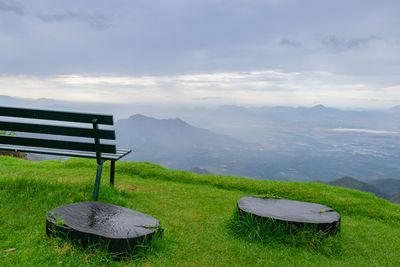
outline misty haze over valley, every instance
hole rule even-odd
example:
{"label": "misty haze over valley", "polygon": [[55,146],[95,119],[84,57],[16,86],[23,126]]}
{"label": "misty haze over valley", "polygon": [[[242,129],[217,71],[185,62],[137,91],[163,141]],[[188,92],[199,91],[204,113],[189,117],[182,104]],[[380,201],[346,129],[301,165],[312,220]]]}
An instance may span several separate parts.
{"label": "misty haze over valley", "polygon": [[318,181],[327,182],[345,176],[350,176],[362,181],[381,179],[400,179],[399,161],[400,157],[400,107],[383,110],[353,111],[336,109],[318,105],[310,108],[300,107],[283,107],[199,106],[193,107],[158,105],[84,103],[80,102],[66,102],[47,99],[34,100],[1,96],[0,105],[102,113],[114,115],[118,146],[122,148],[132,148],[134,151],[123,159],[129,161],[150,161],[172,169],[195,170],[216,174],[231,175],[261,179],[271,179],[289,181]]}

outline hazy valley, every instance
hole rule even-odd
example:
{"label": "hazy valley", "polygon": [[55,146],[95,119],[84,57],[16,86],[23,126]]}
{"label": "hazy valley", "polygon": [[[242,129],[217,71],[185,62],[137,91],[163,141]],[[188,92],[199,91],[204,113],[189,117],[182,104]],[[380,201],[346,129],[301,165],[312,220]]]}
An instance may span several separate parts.
{"label": "hazy valley", "polygon": [[149,161],[161,164],[169,168],[187,170],[197,168],[206,172],[247,177],[258,179],[272,179],[290,181],[313,181],[317,180],[327,182],[345,176],[353,177],[361,181],[381,179],[400,179],[400,173],[400,109],[396,107],[388,110],[370,111],[348,111],[325,107],[321,105],[310,108],[296,107],[245,107],[233,106],[211,107],[187,107],[126,104],[97,104],[55,101],[50,99],[31,100],[1,96],[0,101],[1,105],[83,111],[114,114],[116,123],[117,139],[118,145],[125,148],[129,147],[135,151],[124,160],[141,161]]}

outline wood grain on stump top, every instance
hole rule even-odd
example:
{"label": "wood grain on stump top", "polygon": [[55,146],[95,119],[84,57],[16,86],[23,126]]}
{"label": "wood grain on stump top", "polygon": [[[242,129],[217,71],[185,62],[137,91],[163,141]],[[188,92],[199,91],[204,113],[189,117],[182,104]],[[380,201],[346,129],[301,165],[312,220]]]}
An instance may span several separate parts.
{"label": "wood grain on stump top", "polygon": [[319,229],[324,230],[335,231],[339,229],[341,216],[331,208],[320,204],[284,199],[265,198],[254,196],[242,197],[238,202],[238,207],[241,212],[249,213],[256,216],[268,219],[269,218],[277,220],[297,224],[312,224],[316,225]]}
{"label": "wood grain on stump top", "polygon": [[137,244],[142,241],[150,242],[151,237],[160,226],[159,221],[148,215],[119,206],[109,204],[94,202],[81,202],[79,203],[71,204],[58,207],[47,213],[46,231],[49,236],[58,232],[62,233],[69,238],[85,245],[89,242],[96,243],[107,243],[109,250],[116,252],[121,252],[130,250]]}

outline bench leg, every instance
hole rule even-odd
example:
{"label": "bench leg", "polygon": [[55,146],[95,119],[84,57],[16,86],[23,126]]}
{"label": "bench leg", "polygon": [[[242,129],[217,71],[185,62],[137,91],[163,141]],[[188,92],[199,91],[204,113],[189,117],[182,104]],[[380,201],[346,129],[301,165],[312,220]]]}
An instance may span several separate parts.
{"label": "bench leg", "polygon": [[115,161],[111,160],[110,173],[110,186],[114,186],[115,169]]}
{"label": "bench leg", "polygon": [[102,173],[102,168],[103,164],[98,164],[97,170],[95,183],[94,190],[93,198],[96,202],[97,200],[99,191],[101,175]]}

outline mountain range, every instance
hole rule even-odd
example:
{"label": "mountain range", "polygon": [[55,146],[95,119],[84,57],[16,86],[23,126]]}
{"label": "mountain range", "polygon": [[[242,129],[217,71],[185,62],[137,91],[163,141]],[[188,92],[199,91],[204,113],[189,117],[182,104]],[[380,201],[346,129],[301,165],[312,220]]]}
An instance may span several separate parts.
{"label": "mountain range", "polygon": [[0,96],[0,105],[99,113],[114,114],[118,146],[125,148],[129,147],[135,150],[125,160],[146,161],[158,163],[170,168],[189,170],[198,168],[216,174],[242,176],[257,179],[270,179],[290,181],[311,181],[320,180],[326,183],[336,177],[350,176],[362,181],[368,181],[384,179],[400,179],[400,106],[384,110],[343,110],[317,105],[313,107],[282,107],[200,106],[194,107],[166,105],[131,104],[117,104],[57,101],[50,99],[23,99],[4,96]]}

